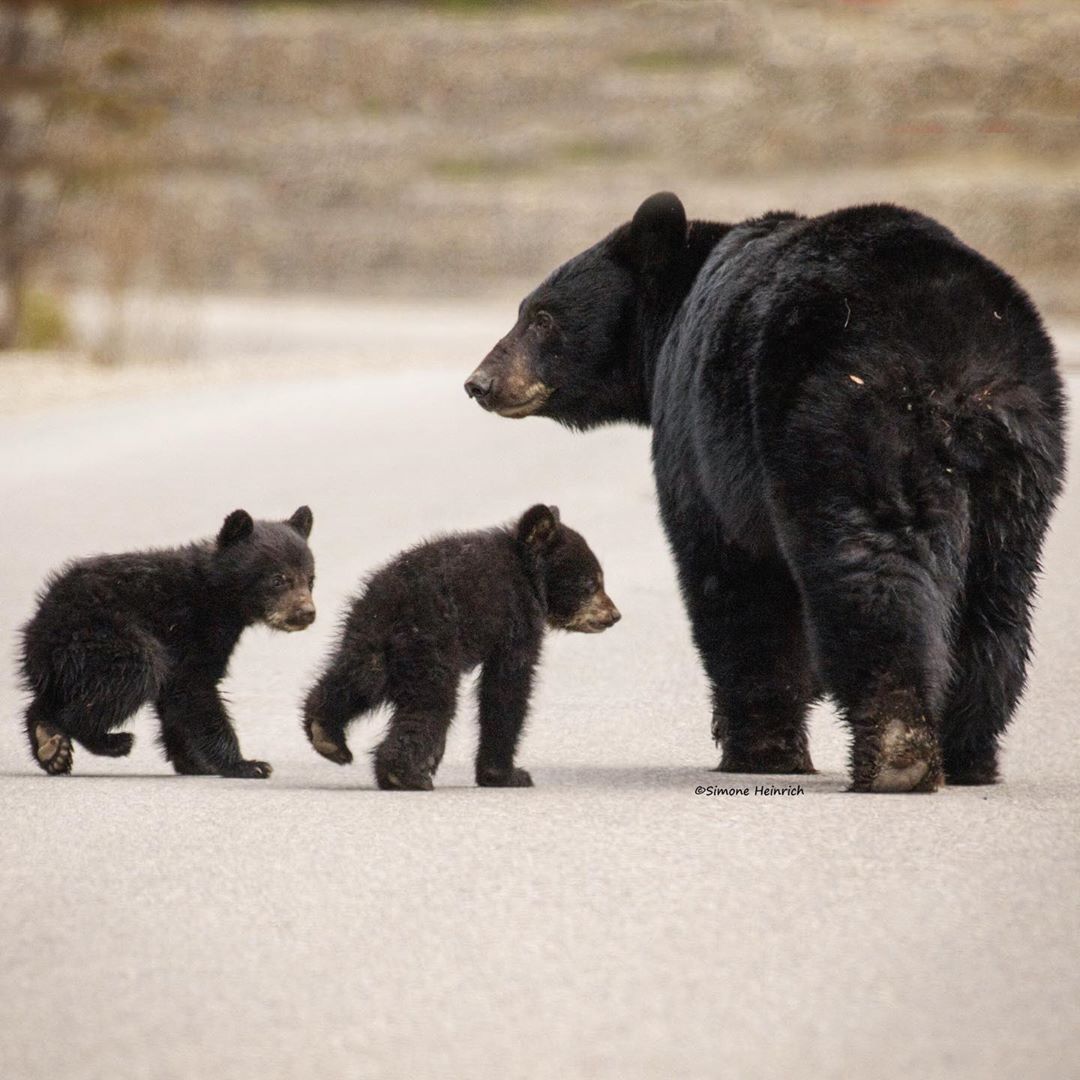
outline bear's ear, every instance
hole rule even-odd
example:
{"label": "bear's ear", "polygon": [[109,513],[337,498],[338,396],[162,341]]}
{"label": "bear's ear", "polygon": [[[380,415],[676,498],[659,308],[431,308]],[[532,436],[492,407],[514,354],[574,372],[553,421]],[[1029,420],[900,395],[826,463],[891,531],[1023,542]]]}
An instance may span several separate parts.
{"label": "bear's ear", "polygon": [[313,524],[313,515],[311,509],[305,505],[301,505],[288,520],[288,524],[306,540],[310,535]]}
{"label": "bear's ear", "polygon": [[672,263],[685,246],[687,233],[687,219],[683,205],[677,196],[669,192],[661,192],[651,196],[640,205],[631,222],[627,239],[627,255],[632,265],[642,273],[655,273],[661,271]]}
{"label": "bear's ear", "polygon": [[551,507],[538,503],[525,512],[519,522],[517,532],[517,539],[534,550],[542,550],[550,546],[555,540],[559,527],[559,513],[557,507]]}
{"label": "bear's ear", "polygon": [[250,514],[246,510],[238,509],[232,512],[226,517],[217,537],[218,548],[224,548],[244,540],[251,536],[254,526],[254,522]]}

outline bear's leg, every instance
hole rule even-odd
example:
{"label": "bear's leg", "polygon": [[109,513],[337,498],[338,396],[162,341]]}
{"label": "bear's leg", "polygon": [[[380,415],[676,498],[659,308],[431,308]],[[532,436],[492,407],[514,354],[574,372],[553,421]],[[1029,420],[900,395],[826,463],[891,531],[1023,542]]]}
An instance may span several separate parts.
{"label": "bear's leg", "polygon": [[[963,550],[962,539],[920,536],[914,528],[871,523],[870,516],[836,496],[821,501],[827,509],[819,516],[808,511],[788,537],[787,549],[801,577],[815,653],[821,674],[852,730],[852,790],[886,792],[937,790],[943,779],[938,723],[950,673],[950,620],[961,577],[949,553]],[[849,531],[845,522],[860,523]],[[937,556],[930,550],[941,543]]]}
{"label": "bear's leg", "polygon": [[216,681],[205,676],[178,672],[170,677],[157,700],[156,708],[161,724],[161,742],[176,772],[185,775],[217,775],[234,778],[267,778],[273,770],[268,762],[243,759],[236,735],[217,689]]}
{"label": "bear's leg", "polygon": [[[690,617],[694,641],[703,662],[713,692],[713,736],[723,751],[719,771],[781,774],[814,773],[806,731],[806,713],[816,691],[805,637],[799,593],[786,567],[777,560],[756,559],[704,530],[689,534],[674,522],[668,533],[676,559],[682,594]],[[708,521],[691,515],[689,520]]]}
{"label": "bear's leg", "polygon": [[387,735],[373,753],[377,786],[387,790],[433,790],[432,774],[437,769],[456,707],[457,678],[443,672],[437,679],[430,675],[418,676],[412,686],[392,694],[394,708]]}
{"label": "bear's leg", "polygon": [[[1031,644],[1030,621],[1041,547],[1052,499],[1044,494],[1050,485],[1030,465],[1017,476],[1008,476],[1001,467],[977,489],[964,598],[955,629],[954,674],[944,708],[941,726],[945,774],[949,784],[990,784],[998,780],[998,740],[1005,730],[1023,690]],[[1018,503],[1017,492],[1024,492],[1025,504]]]}
{"label": "bear's leg", "polygon": [[519,651],[510,651],[489,657],[483,666],[478,688],[480,737],[476,763],[476,781],[479,786],[506,787],[532,787],[532,779],[527,771],[514,765],[514,759],[518,742],[527,712],[536,658],[535,650],[526,650],[524,654]]}
{"label": "bear's leg", "polygon": [[314,749],[329,760],[341,765],[351,763],[353,756],[346,742],[346,728],[356,717],[377,707],[381,702],[385,687],[385,665],[382,656],[372,651],[356,654],[346,646],[336,654],[329,666],[309,692],[304,704],[304,731]]}

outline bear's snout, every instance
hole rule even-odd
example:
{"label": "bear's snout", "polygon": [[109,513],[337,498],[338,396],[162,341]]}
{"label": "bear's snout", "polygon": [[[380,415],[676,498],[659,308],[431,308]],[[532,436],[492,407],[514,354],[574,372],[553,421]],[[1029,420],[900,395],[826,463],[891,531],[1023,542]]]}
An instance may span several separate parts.
{"label": "bear's snout", "polygon": [[521,418],[533,414],[545,404],[553,391],[539,376],[535,368],[535,359],[522,340],[520,330],[517,328],[499,342],[465,382],[464,387],[468,396],[486,410],[504,417]]}
{"label": "bear's snout", "polygon": [[469,378],[464,385],[467,396],[487,408],[486,400],[489,396],[493,385],[493,380],[490,375],[483,374],[479,368]]}

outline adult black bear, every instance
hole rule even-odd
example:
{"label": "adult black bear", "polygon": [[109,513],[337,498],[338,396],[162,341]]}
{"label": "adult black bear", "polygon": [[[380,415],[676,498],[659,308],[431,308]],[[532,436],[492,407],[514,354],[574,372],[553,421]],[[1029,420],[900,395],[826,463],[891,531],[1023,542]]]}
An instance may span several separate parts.
{"label": "adult black bear", "polygon": [[809,219],[781,212],[733,226],[687,220],[680,200],[665,192],[646,199],[630,222],[558,269],[522,302],[517,323],[465,383],[470,397],[503,416],[546,415],[576,430],[623,420],[651,426],[659,503],[693,630],[714,694],[713,734],[722,748],[722,771],[811,773],[805,722],[808,706],[826,691],[836,700],[853,732],[852,777],[855,790],[933,790],[942,783],[990,783],[997,777],[997,746],[1022,690],[1030,644],[1030,610],[1043,537],[1062,481],[1064,401],[1051,343],[1029,298],[1008,275],[923,215],[888,205],[861,206]]}
{"label": "adult black bear", "polygon": [[217,687],[243,629],[259,621],[283,631],[303,630],[316,618],[311,593],[314,577],[313,557],[306,541],[312,528],[312,512],[303,505],[286,522],[254,521],[244,509],[229,513],[216,538],[175,549],[102,556],[73,562],[49,581],[37,611],[23,631],[22,677],[33,697],[25,717],[31,753],[47,774],[67,774],[72,768],[72,738],[94,754],[117,757],[129,754],[133,741],[130,732],[112,732],[146,703],[153,703],[160,721],[162,745],[176,772],[262,779],[272,772],[268,762],[244,759]]}
{"label": "adult black bear", "polygon": [[560,522],[557,508],[539,504],[530,508],[513,527],[446,536],[408,550],[373,575],[350,607],[332,658],[305,700],[304,728],[317,752],[342,766],[353,760],[344,735],[351,720],[388,702],[394,710],[388,735],[375,752],[376,779],[382,789],[430,790],[441,759],[462,673],[483,664],[479,684],[480,741],[476,761],[476,780],[480,786],[531,787],[531,775],[513,763],[546,627],[593,633],[611,627],[621,616],[604,590],[602,568],[582,536]]}

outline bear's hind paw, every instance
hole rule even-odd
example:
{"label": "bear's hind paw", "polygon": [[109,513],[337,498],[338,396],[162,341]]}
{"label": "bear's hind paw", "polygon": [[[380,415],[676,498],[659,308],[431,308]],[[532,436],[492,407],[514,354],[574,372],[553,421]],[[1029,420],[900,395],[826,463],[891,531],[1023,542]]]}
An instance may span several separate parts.
{"label": "bear's hind paw", "polygon": [[34,733],[36,746],[35,753],[40,766],[50,775],[63,775],[70,774],[73,761],[73,750],[71,740],[57,729],[48,724],[37,724]]}

